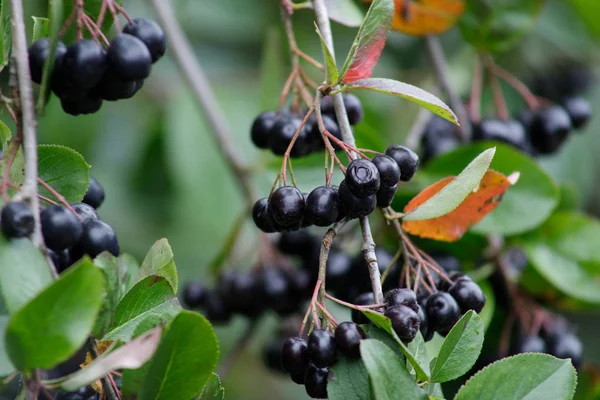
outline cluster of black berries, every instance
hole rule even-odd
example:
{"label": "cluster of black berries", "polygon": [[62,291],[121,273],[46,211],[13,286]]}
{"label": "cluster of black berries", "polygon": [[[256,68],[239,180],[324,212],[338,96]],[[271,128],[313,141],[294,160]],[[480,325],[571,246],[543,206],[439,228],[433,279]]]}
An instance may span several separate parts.
{"label": "cluster of black berries", "polygon": [[51,391],[47,392],[53,397],[47,397],[46,393],[40,392],[39,400],[52,400],[50,399],[59,400],[99,400],[101,395],[90,386],[84,386],[77,390],[72,392]]}
{"label": "cluster of black berries", "polygon": [[[63,271],[86,254],[93,258],[105,251],[118,257],[120,249],[117,237],[112,227],[100,219],[96,210],[104,200],[105,194],[103,189],[94,178],[90,178],[90,184],[82,202],[70,205],[74,213],[66,207],[55,205],[44,208],[40,214],[42,233],[50,257],[59,273]],[[2,209],[0,225],[5,236],[9,238],[27,237],[33,232],[34,218],[31,210],[28,205],[23,202],[10,202]]]}
{"label": "cluster of black berries", "polygon": [[[55,61],[50,80],[50,88],[60,98],[62,107],[65,112],[72,115],[89,114],[98,112],[104,100],[111,101],[130,98],[142,88],[145,79],[150,75],[152,65],[164,55],[166,48],[166,38],[164,32],[156,22],[143,18],[137,18],[126,25],[121,33],[112,40],[107,50],[94,40],[79,40],[67,47],[63,42],[58,42]],[[32,44],[29,50],[29,64],[33,82],[41,83],[45,64],[50,51],[50,40],[45,38]]]}
{"label": "cluster of black berries", "polygon": [[[283,156],[288,148],[295,133],[301,125],[303,118],[299,115],[285,111],[268,111],[260,114],[254,121],[251,128],[251,139],[258,148],[269,149],[276,155]],[[322,151],[325,147],[319,127],[315,118],[311,118],[301,129],[291,151],[290,156],[295,158],[309,155],[313,152]],[[321,109],[324,125],[328,132],[342,141],[341,132],[336,119],[333,103],[330,97],[325,97],[321,104]],[[363,120],[364,112],[360,101],[356,96],[349,94],[344,94],[344,100],[349,122],[353,125]],[[332,147],[337,148],[334,142]]]}
{"label": "cluster of black berries", "polygon": [[266,233],[292,231],[312,225],[326,227],[344,218],[358,218],[368,215],[378,207],[384,208],[390,206],[398,187],[400,181],[409,181],[415,173],[419,163],[419,158],[411,149],[398,145],[391,145],[384,154],[375,156],[372,160],[366,159],[355,159],[348,166],[344,180],[340,184],[339,188],[334,186],[320,186],[307,195],[292,186],[283,186],[274,191],[270,198],[258,199],[253,208],[253,219],[257,227]]}
{"label": "cluster of black berries", "polygon": [[314,329],[309,336],[307,341],[299,337],[290,337],[283,344],[281,351],[281,364],[283,369],[290,374],[291,379],[298,384],[304,385],[307,393],[312,398],[327,398],[327,384],[330,366],[334,365],[340,355],[351,358],[360,357],[360,341],[366,338],[365,332],[354,322],[343,322],[337,326],[334,333],[324,329]]}

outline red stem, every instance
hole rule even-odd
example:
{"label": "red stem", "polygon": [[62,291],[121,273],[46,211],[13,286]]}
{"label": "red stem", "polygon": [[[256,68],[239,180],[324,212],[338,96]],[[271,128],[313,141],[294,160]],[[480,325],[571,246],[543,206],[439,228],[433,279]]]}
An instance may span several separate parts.
{"label": "red stem", "polygon": [[40,178],[38,176],[37,181],[38,183],[47,190],[55,197],[70,211],[79,219],[81,220],[81,218],[67,201],[64,197],[48,184]]}

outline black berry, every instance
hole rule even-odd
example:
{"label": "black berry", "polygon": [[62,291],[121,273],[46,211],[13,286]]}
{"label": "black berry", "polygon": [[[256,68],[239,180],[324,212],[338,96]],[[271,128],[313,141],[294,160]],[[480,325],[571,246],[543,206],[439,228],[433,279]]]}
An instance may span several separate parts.
{"label": "black berry", "polygon": [[304,339],[297,337],[291,337],[286,339],[281,349],[281,365],[285,371],[294,374],[301,374],[303,375],[308,367],[310,359],[307,344]]}
{"label": "black berry", "polygon": [[317,239],[310,234],[308,230],[301,230],[294,232],[286,232],[282,233],[277,244],[278,250],[285,254],[301,256],[312,251],[314,248],[320,248],[320,245]]}
{"label": "black berry", "polygon": [[0,218],[1,220],[1,228],[4,235],[9,238],[14,238],[25,237],[29,235],[33,232],[34,224],[34,216],[29,206],[23,202],[9,202],[3,207]]}
{"label": "black berry", "polygon": [[[44,65],[48,58],[50,51],[50,42],[49,38],[43,38],[33,43],[28,51],[29,61],[29,65],[31,73],[32,81],[36,83],[41,84],[43,76]],[[55,56],[55,65],[61,64],[67,49],[63,42],[58,41]]]}
{"label": "black berry", "polygon": [[294,282],[289,278],[291,277],[280,270],[272,268],[268,268],[263,273],[262,280],[263,288],[262,290],[265,297],[265,303],[278,314],[283,316],[291,314],[296,311],[297,311],[301,300],[294,291]]}
{"label": "black berry", "polygon": [[460,144],[458,127],[449,121],[436,115],[434,115],[427,124],[422,137],[423,155],[423,162],[424,162],[438,155],[447,153],[457,148]]}
{"label": "black berry", "polygon": [[314,189],[309,195],[306,202],[305,218],[313,224],[320,227],[326,227],[337,221],[341,204],[338,193],[338,187],[330,187],[322,186]]}
{"label": "black berry", "polygon": [[345,181],[348,188],[353,195],[359,198],[364,198],[372,195],[376,193],[380,186],[380,178],[378,169],[370,160],[362,159],[354,159],[347,168]]}
{"label": "black berry", "polygon": [[330,331],[323,329],[314,329],[308,339],[308,351],[311,360],[317,367],[326,367],[335,363],[337,359],[337,349],[334,337]]}
{"label": "black berry", "polygon": [[273,192],[268,204],[268,212],[274,223],[285,228],[296,229],[300,226],[304,215],[305,205],[303,194],[296,188],[292,186],[285,186],[279,188]]}
{"label": "black berry", "polygon": [[521,149],[526,141],[526,134],[524,126],[519,122],[515,120],[506,121],[494,119],[485,119],[473,127],[473,140],[486,140],[503,142]]}
{"label": "black berry", "polygon": [[115,101],[124,99],[128,99],[134,96],[140,88],[140,82],[144,82],[141,80],[131,80],[123,78],[120,74],[114,71],[111,66],[105,73],[98,84],[92,91],[103,100],[110,101]]}
{"label": "black berry", "polygon": [[349,189],[344,180],[340,184],[338,191],[344,215],[350,219],[363,217],[368,215],[375,210],[377,203],[376,195],[372,195],[362,198],[356,197]]}
{"label": "black berry", "polygon": [[74,246],[79,240],[83,232],[83,227],[81,223],[73,213],[67,209],[58,205],[56,206],[50,206],[42,210],[41,215],[42,234],[47,247],[53,250],[58,251]]}
{"label": "black berry", "polygon": [[186,285],[184,289],[183,300],[188,307],[193,308],[201,307],[204,303],[206,295],[206,288],[202,283],[198,282],[191,282]]}
{"label": "black berry", "polygon": [[217,292],[211,291],[206,293],[204,301],[204,307],[207,319],[212,323],[220,323],[229,321],[231,316],[230,312]]}
{"label": "black berry", "polygon": [[305,385],[305,378],[306,372],[302,372],[304,373],[290,373],[290,377],[293,382],[299,385]]}
{"label": "black berry", "polygon": [[105,195],[104,189],[96,179],[90,176],[90,179],[88,189],[82,201],[82,202],[87,204],[91,206],[96,209],[100,207],[104,201]]}
{"label": "black berry", "polygon": [[[357,124],[363,120],[364,116],[364,111],[362,105],[360,101],[355,95],[349,94],[344,94],[343,97],[346,110],[350,124],[353,125]],[[335,110],[333,104],[333,99],[328,96],[323,99],[321,103],[321,109],[322,113],[335,117]]]}
{"label": "black berry", "polygon": [[47,248],[48,254],[54,265],[58,273],[62,273],[64,271],[70,266],[72,265],[72,258],[69,249],[65,249],[61,251],[56,252]]}
{"label": "black berry", "polygon": [[251,130],[251,139],[255,146],[262,149],[268,149],[268,142],[271,130],[277,121],[277,113],[273,111],[268,111],[262,113],[257,116],[252,125]]}
{"label": "black berry", "polygon": [[547,154],[555,152],[565,140],[572,128],[571,120],[568,113],[561,106],[552,106],[537,110],[529,128],[530,139],[533,146],[537,151],[543,154]]}
{"label": "black berry", "polygon": [[480,287],[470,279],[460,278],[449,288],[448,293],[455,299],[459,306],[463,314],[470,310],[473,310],[479,314],[485,305],[486,298]]}
{"label": "black berry", "polygon": [[[352,301],[353,304],[362,306],[371,305],[375,304],[375,300],[373,292],[367,292],[361,294]],[[351,316],[352,321],[358,324],[362,324],[364,325],[372,323],[362,312],[354,309],[352,309]]]}
{"label": "black berry", "polygon": [[420,324],[419,329],[423,337],[426,342],[431,340],[433,337],[435,332],[434,330],[429,328],[428,320],[426,315],[423,309],[423,307],[419,306],[419,308],[418,315],[420,320]]}
{"label": "black berry", "polygon": [[234,275],[231,288],[233,295],[228,300],[228,305],[232,312],[237,312],[251,318],[258,316],[264,309],[264,298],[262,288],[262,283],[256,274],[251,272],[242,272]]}
{"label": "black berry", "polygon": [[61,98],[61,106],[64,112],[71,115],[75,116],[93,114],[99,111],[102,105],[102,98],[91,93],[90,93],[79,99],[72,100],[68,98]]}
{"label": "black berry", "polygon": [[397,185],[400,179],[400,169],[398,163],[392,158],[386,155],[377,155],[372,159],[372,163],[376,166],[380,176],[380,189],[383,188],[389,189]]}
{"label": "black berry", "polygon": [[252,217],[255,224],[259,229],[266,233],[270,233],[275,232],[271,218],[268,212],[268,206],[269,202],[267,198],[264,198],[257,200],[253,207],[252,213]]}
{"label": "black berry", "polygon": [[583,345],[577,336],[570,332],[560,332],[562,333],[557,333],[551,336],[548,341],[548,352],[558,358],[565,359],[570,358],[573,365],[576,369],[579,369],[581,365],[583,356]]}
{"label": "black berry", "polygon": [[523,353],[547,353],[547,347],[545,342],[540,336],[534,335],[529,335],[520,337],[517,344],[514,352],[518,354]]}
{"label": "black berry", "polygon": [[380,187],[376,194],[377,203],[377,207],[384,208],[389,207],[392,203],[398,188],[398,185],[395,185],[390,188],[386,188]]}
{"label": "black berry", "polygon": [[315,365],[311,363],[308,368],[304,379],[306,392],[310,398],[323,399],[327,398],[327,385],[329,370],[328,368],[320,368]]}
{"label": "black berry", "polygon": [[592,115],[592,108],[589,102],[585,99],[581,97],[571,97],[563,100],[563,106],[570,118],[573,128],[579,130],[586,126],[590,119]]}
{"label": "black berry", "polygon": [[144,18],[135,18],[122,29],[124,33],[134,36],[143,42],[147,46],[152,58],[152,62],[155,62],[165,54],[166,48],[166,38],[162,29],[155,21]]}
{"label": "black berry", "polygon": [[136,37],[126,33],[121,33],[114,38],[111,42],[106,55],[109,66],[118,74],[125,79],[130,80],[134,80],[145,79],[150,75],[152,60],[149,50],[141,40]]}
{"label": "black berry", "polygon": [[281,362],[282,352],[282,347],[285,339],[281,337],[278,337],[265,343],[263,350],[263,360],[267,368],[274,372],[283,373],[287,372],[282,368]]}
{"label": "black berry", "polygon": [[116,257],[120,252],[120,248],[116,234],[111,226],[105,222],[98,219],[89,219],[83,223],[83,232],[78,243],[73,250],[74,254],[79,255],[86,254],[93,258],[105,251],[109,252]]}
{"label": "black berry", "polygon": [[428,321],[429,329],[433,329],[443,335],[448,333],[460,318],[460,308],[457,303],[451,295],[445,292],[438,292],[431,295],[426,302],[426,312]]}
{"label": "black berry", "polygon": [[352,260],[347,254],[341,251],[331,250],[327,262],[326,275],[327,287],[335,293],[342,292],[347,284],[347,277],[352,267]]}
{"label": "black berry", "polygon": [[386,148],[385,154],[389,156],[396,161],[399,167],[400,171],[400,180],[406,182],[410,181],[414,175],[418,167],[419,163],[419,159],[418,155],[411,150],[406,147],[398,145],[393,145]]}
{"label": "black berry", "polygon": [[335,331],[335,339],[338,350],[344,355],[348,357],[360,357],[360,341],[366,338],[365,332],[355,323],[347,321],[338,325]]}
{"label": "black berry", "polygon": [[385,302],[387,307],[392,307],[398,305],[404,305],[414,310],[412,311],[418,312],[419,306],[417,303],[417,298],[415,293],[413,290],[405,288],[399,288],[388,291],[385,295]]}
{"label": "black berry", "polygon": [[106,53],[98,43],[92,40],[79,40],[69,46],[63,60],[62,67],[66,76],[70,79],[75,86],[85,89],[91,89],[99,82],[107,68]]}
{"label": "black berry", "polygon": [[[274,154],[277,155],[283,156],[287,150],[296,132],[300,127],[302,123],[302,119],[295,117],[281,117],[272,127],[268,140],[269,147]],[[302,127],[299,132],[290,153],[291,157],[300,157],[309,154],[311,150],[306,127]]]}
{"label": "black berry", "polygon": [[95,208],[88,204],[84,203],[75,203],[70,205],[73,209],[81,219],[82,222],[91,219],[98,219],[99,217],[97,212]]}
{"label": "black berry", "polygon": [[[319,150],[325,148],[324,141],[321,134],[318,124],[316,120],[314,120],[308,125],[307,129],[309,140],[312,150]],[[335,119],[327,115],[322,115],[323,120],[323,124],[326,130],[335,137],[341,141],[342,140],[341,131]],[[339,147],[333,140],[329,138],[329,141],[333,148],[337,150]]]}
{"label": "black berry", "polygon": [[402,305],[398,305],[387,308],[384,315],[391,320],[392,327],[399,338],[405,341],[412,341],[416,336],[419,331],[420,324],[420,320],[417,313],[412,308]]}

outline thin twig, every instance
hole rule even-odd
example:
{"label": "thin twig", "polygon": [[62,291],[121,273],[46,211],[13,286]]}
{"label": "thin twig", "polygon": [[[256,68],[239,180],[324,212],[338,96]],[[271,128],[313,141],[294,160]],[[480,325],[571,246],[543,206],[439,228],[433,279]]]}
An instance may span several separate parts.
{"label": "thin twig", "polygon": [[326,296],[325,288],[327,263],[328,257],[332,242],[339,231],[349,221],[345,218],[338,222],[333,225],[333,227],[328,230],[323,239],[321,245],[319,260],[319,267],[318,280],[321,282],[318,299],[319,302],[324,305]]}
{"label": "thin twig", "polygon": [[234,347],[229,354],[223,361],[219,369],[218,374],[223,380],[229,372],[231,368],[246,348],[251,340],[256,329],[258,325],[258,319],[254,319],[248,323],[247,329],[242,333]]}
{"label": "thin twig", "polygon": [[[102,387],[107,400],[120,400],[120,394],[116,386],[114,381],[109,373],[101,379]],[[100,355],[98,351],[96,341],[93,336],[90,335],[88,338],[88,343],[90,350],[90,355],[92,359],[97,359]]]}

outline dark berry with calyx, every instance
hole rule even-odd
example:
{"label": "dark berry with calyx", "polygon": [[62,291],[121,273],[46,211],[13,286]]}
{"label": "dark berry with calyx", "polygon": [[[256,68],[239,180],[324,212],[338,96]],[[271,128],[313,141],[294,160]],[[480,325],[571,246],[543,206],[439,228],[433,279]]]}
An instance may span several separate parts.
{"label": "dark berry with calyx", "polygon": [[91,94],[87,95],[80,99],[75,100],[71,100],[67,98],[60,98],[61,106],[64,112],[70,115],[75,116],[93,114],[99,111],[101,108],[103,100],[98,96],[93,95]]}
{"label": "dark berry with calyx", "polygon": [[268,341],[264,345],[262,353],[263,361],[266,367],[271,371],[281,373],[287,372],[282,368],[282,348],[285,338],[281,337],[276,338]]}
{"label": "dark berry with calyx", "polygon": [[307,369],[304,381],[305,381],[305,390],[309,397],[319,399],[327,399],[327,384],[329,372],[329,368],[321,368],[311,363]]}
{"label": "dark berry with calyx", "polygon": [[468,276],[458,271],[447,274],[450,281],[450,282],[444,279],[440,280],[439,284],[437,286],[440,291],[442,291],[447,292],[454,283],[459,279],[463,278],[468,280],[472,279]]}
{"label": "dark berry with calyx", "polygon": [[73,249],[73,253],[78,256],[85,254],[93,258],[105,251],[109,252],[116,257],[120,252],[120,248],[116,234],[113,228],[105,222],[98,219],[89,219],[83,223],[83,232],[77,244]]}
{"label": "dark berry with calyx", "polygon": [[376,195],[372,195],[362,198],[356,197],[349,189],[344,180],[339,185],[338,191],[342,207],[342,210],[345,216],[350,219],[358,218],[369,215],[371,213],[375,210],[377,203]]}
{"label": "dark berry with calyx", "polygon": [[392,158],[386,155],[378,155],[372,158],[372,162],[378,170],[380,177],[380,189],[384,188],[388,189],[393,187],[397,185],[400,180],[400,169],[398,163]]}
{"label": "dark berry with calyx", "polygon": [[418,312],[419,306],[417,303],[417,298],[415,293],[413,290],[406,288],[397,288],[386,292],[384,300],[387,307],[392,307],[398,305],[404,305],[414,310],[412,311]]}
{"label": "dark berry with calyx", "polygon": [[448,333],[460,318],[460,307],[451,295],[445,292],[438,292],[433,294],[427,299],[425,311],[427,315],[429,327],[430,328],[443,335]]}
{"label": "dark berry with calyx", "polygon": [[135,18],[123,28],[123,33],[124,33],[134,36],[143,42],[150,52],[153,64],[165,54],[167,42],[165,34],[161,27],[154,21],[146,18]]}
{"label": "dark berry with calyx", "polygon": [[546,343],[543,338],[537,335],[527,335],[519,337],[519,338],[514,350],[514,353],[518,354],[525,353],[547,353],[547,348]]}
{"label": "dark berry with calyx", "polygon": [[[287,150],[295,134],[302,124],[301,118],[286,116],[281,116],[273,126],[268,137],[268,146],[275,155],[283,156]],[[299,157],[304,156],[310,153],[310,145],[306,128],[304,125],[300,130],[289,155],[293,157]]]}
{"label": "dark berry with calyx", "polygon": [[[351,94],[343,94],[344,103],[349,121],[351,125],[355,125],[361,122],[364,118],[364,110],[360,101],[355,95]],[[335,117],[335,109],[333,103],[333,99],[329,96],[322,99],[321,106],[321,112],[328,115]]]}
{"label": "dark berry with calyx", "polygon": [[69,46],[63,58],[62,68],[65,75],[69,77],[74,85],[80,88],[86,89],[90,89],[96,86],[101,79],[107,68],[106,52],[98,43],[92,40],[79,40]]}
{"label": "dark berry with calyx", "polygon": [[34,216],[29,206],[23,202],[8,202],[2,209],[0,220],[2,232],[8,238],[16,238],[25,237],[31,234],[34,228]]}
{"label": "dark berry with calyx", "polygon": [[315,329],[310,333],[308,340],[308,352],[311,360],[317,367],[326,367],[334,364],[337,360],[337,348],[335,339],[331,332],[325,329]]}
{"label": "dark berry with calyx", "polygon": [[457,302],[463,314],[470,310],[474,310],[475,312],[480,313],[486,302],[486,298],[483,292],[477,283],[469,279],[463,278],[459,279],[449,288],[448,292]]}
{"label": "dark berry with calyx", "polygon": [[306,341],[299,337],[291,337],[286,339],[281,348],[281,357],[280,362],[283,369],[289,373],[298,374],[304,374],[310,362],[310,358]]}
{"label": "dark berry with calyx", "polygon": [[356,323],[347,321],[339,324],[335,331],[335,339],[337,347],[340,353],[348,357],[360,357],[360,341],[366,339],[366,334]]}
{"label": "dark berry with calyx", "polygon": [[48,254],[58,273],[62,273],[64,271],[70,266],[72,265],[72,261],[71,253],[68,248],[60,251],[54,251],[47,248]]}
{"label": "dark berry with calyx", "polygon": [[[352,301],[352,304],[363,306],[375,304],[375,300],[373,292],[367,292],[361,294]],[[352,309],[351,316],[352,321],[357,324],[361,325],[372,324],[371,320],[365,316],[362,312],[354,309]]]}
{"label": "dark berry with calyx", "polygon": [[[50,38],[43,38],[33,43],[28,50],[29,65],[31,73],[32,81],[38,84],[41,84],[43,76],[44,67],[50,52]],[[65,45],[62,41],[58,41],[55,56],[55,65],[60,65],[67,50]]]}
{"label": "dark berry with calyx", "polygon": [[132,98],[139,89],[137,84],[142,80],[131,80],[123,78],[120,74],[114,71],[114,68],[110,67],[104,74],[100,81],[92,91],[102,99],[108,101],[114,101]]}
{"label": "dark berry with calyx", "polygon": [[86,193],[83,198],[82,202],[87,204],[91,206],[96,209],[100,207],[104,201],[105,197],[105,193],[103,188],[98,181],[94,177],[90,177],[89,185]]}
{"label": "dark berry with calyx", "polygon": [[404,341],[410,342],[414,339],[419,331],[420,321],[418,314],[412,308],[402,305],[397,305],[392,307],[387,308],[385,312],[385,316],[390,319],[393,328],[398,337]]}
{"label": "dark berry with calyx", "polygon": [[136,37],[125,33],[121,33],[112,40],[106,54],[108,64],[115,72],[125,79],[130,80],[138,80],[147,78],[151,73],[152,58],[148,49],[142,41]]}
{"label": "dark berry with calyx", "polygon": [[562,104],[564,108],[568,114],[570,118],[573,128],[577,130],[581,129],[585,127],[589,121],[592,115],[592,108],[589,102],[585,99],[581,97],[571,97],[563,100]]}
{"label": "dark berry with calyx", "polygon": [[208,320],[213,324],[217,323],[221,323],[228,322],[231,316],[230,312],[227,308],[219,294],[215,291],[210,291],[205,294],[204,305],[205,315]]}
{"label": "dark berry with calyx", "polygon": [[251,139],[255,146],[261,149],[268,149],[268,142],[271,130],[277,121],[277,112],[273,111],[268,111],[262,113],[257,116],[252,125],[251,130]]}
{"label": "dark berry with calyx", "polygon": [[186,285],[184,289],[183,300],[188,307],[193,308],[201,307],[204,303],[205,298],[207,293],[206,288],[201,282],[191,282]]}
{"label": "dark berry with calyx", "polygon": [[380,186],[380,176],[377,167],[370,160],[362,159],[354,159],[349,165],[346,171],[345,181],[348,188],[353,195],[359,198],[364,198],[372,195],[376,193]]}
{"label": "dark berry with calyx", "polygon": [[384,208],[389,207],[392,203],[398,189],[398,185],[395,185],[390,188],[386,188],[380,187],[376,194],[377,203],[377,207]]}
{"label": "dark berry with calyx", "polygon": [[305,204],[303,193],[293,186],[283,186],[274,191],[268,202],[268,212],[273,222],[278,225],[285,228],[298,229],[304,216]]}
{"label": "dark berry with calyx", "polygon": [[552,355],[558,358],[565,359],[570,358],[573,365],[577,370],[581,367],[583,356],[583,346],[579,338],[573,332],[556,332],[548,338],[548,352]]}
{"label": "dark berry with calyx", "polygon": [[414,175],[418,167],[419,163],[419,158],[417,154],[411,150],[406,147],[399,145],[393,145],[386,148],[385,154],[387,155],[396,161],[399,167],[400,171],[400,180],[404,182],[410,181]]}
{"label": "dark berry with calyx", "polygon": [[271,233],[275,232],[275,230],[270,216],[268,212],[268,206],[269,202],[267,198],[264,198],[257,200],[253,207],[252,213],[252,217],[255,224],[260,230],[266,233]]}
{"label": "dark berry with calyx", "polygon": [[82,224],[74,214],[66,208],[56,205],[43,209],[40,216],[44,241],[48,248],[57,251],[72,247],[77,244],[83,233],[83,228]]}
{"label": "dark berry with calyx", "polygon": [[90,219],[99,219],[99,216],[95,208],[88,204],[81,202],[83,203],[74,203],[70,205],[73,209],[81,219],[82,223],[83,222]]}
{"label": "dark berry with calyx", "polygon": [[561,145],[567,137],[572,128],[571,120],[568,113],[561,107],[557,105],[537,110],[533,119],[530,125],[529,132],[531,143],[535,150],[543,154],[549,154],[555,152]]}
{"label": "dark berry with calyx", "polygon": [[315,188],[309,195],[306,202],[305,219],[309,221],[313,224],[320,227],[326,227],[336,222],[338,217],[341,204],[337,187],[325,186]]}
{"label": "dark berry with calyx", "polygon": [[317,238],[310,234],[309,230],[301,230],[294,232],[286,232],[282,233],[277,243],[277,247],[280,252],[290,255],[302,256],[302,255],[307,253],[320,246]]}

